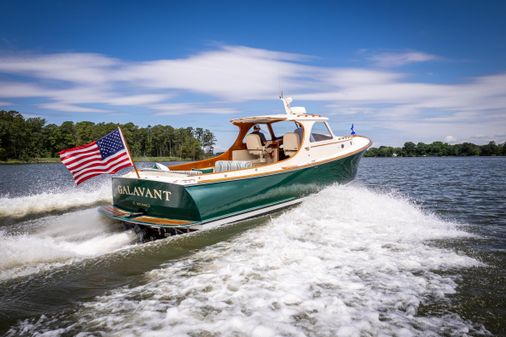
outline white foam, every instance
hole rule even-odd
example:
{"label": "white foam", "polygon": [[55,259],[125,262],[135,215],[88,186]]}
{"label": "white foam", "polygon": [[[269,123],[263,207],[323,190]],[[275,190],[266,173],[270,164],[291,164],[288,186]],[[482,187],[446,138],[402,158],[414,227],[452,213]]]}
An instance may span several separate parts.
{"label": "white foam", "polygon": [[[443,328],[460,335],[473,329],[471,324],[455,314],[418,316],[417,311],[421,303],[445,298],[456,291],[456,282],[450,277],[434,271],[480,265],[477,261],[453,251],[429,245],[428,241],[470,236],[452,224],[425,213],[398,196],[380,194],[363,188],[350,186],[333,186],[306,200],[299,206],[272,220],[233,239],[204,249],[189,257],[168,263],[161,268],[147,273],[146,284],[133,288],[121,288],[84,305],[71,316],[79,321],[64,329],[68,332],[99,332],[116,336],[186,336],[190,335],[251,336],[393,336],[438,335]],[[59,326],[49,319],[23,323],[18,329],[61,331]]]}
{"label": "white foam", "polygon": [[26,230],[16,234],[0,233],[0,280],[27,275],[63,265],[80,259],[102,255],[126,246],[134,240],[135,236],[130,232],[112,232],[109,224],[100,217],[96,208],[73,212],[58,216],[51,216],[27,223]]}
{"label": "white foam", "polygon": [[0,198],[0,217],[10,217],[17,218],[35,214],[42,214],[57,211],[62,211],[77,207],[90,206],[101,202],[112,201],[110,180],[99,184],[87,186],[87,188],[83,187],[75,187],[65,190],[52,190],[48,192],[36,193],[20,197],[4,197]]}

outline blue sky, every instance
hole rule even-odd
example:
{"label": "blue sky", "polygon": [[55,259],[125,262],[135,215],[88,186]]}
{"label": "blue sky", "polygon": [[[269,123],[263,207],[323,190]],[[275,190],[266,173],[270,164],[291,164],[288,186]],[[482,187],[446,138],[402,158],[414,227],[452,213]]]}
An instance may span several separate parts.
{"label": "blue sky", "polygon": [[218,148],[223,149],[232,141],[236,129],[227,122],[234,116],[282,112],[282,105],[277,99],[280,86],[287,95],[294,97],[294,105],[306,106],[308,111],[329,115],[335,133],[347,133],[351,122],[360,133],[370,136],[377,145],[400,145],[407,140],[428,142],[435,141],[486,143],[490,140],[506,142],[506,1],[500,1],[264,1],[143,1],[12,1],[0,0],[0,109],[15,109],[29,116],[40,116],[52,123],[74,120],[125,122],[131,121],[143,126],[160,123],[178,126],[199,126],[211,129],[218,136]]}

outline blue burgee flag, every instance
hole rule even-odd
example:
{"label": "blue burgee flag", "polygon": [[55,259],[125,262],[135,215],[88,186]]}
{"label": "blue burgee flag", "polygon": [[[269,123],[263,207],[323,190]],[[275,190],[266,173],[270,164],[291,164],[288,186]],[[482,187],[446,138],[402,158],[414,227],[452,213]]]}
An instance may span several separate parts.
{"label": "blue burgee flag", "polygon": [[354,129],[354,124],[352,124],[351,129],[351,135],[355,135],[356,133]]}

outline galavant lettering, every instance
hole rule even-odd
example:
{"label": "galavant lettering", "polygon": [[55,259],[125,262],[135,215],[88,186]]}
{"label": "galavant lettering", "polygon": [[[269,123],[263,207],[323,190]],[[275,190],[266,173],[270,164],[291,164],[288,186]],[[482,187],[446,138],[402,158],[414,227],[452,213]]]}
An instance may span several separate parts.
{"label": "galavant lettering", "polygon": [[170,201],[171,192],[159,189],[149,189],[151,188],[137,186],[132,188],[129,186],[125,186],[119,185],[117,188],[117,192],[121,195],[125,195],[138,196],[148,198],[161,200]]}

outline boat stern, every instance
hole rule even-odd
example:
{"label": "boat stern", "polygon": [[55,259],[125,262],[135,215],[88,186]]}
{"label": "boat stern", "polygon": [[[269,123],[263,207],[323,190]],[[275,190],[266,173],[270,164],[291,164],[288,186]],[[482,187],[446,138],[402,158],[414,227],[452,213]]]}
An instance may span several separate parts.
{"label": "boat stern", "polygon": [[144,221],[148,223],[153,223],[161,225],[187,225],[198,222],[201,220],[199,211],[192,197],[186,190],[184,186],[176,184],[160,181],[135,178],[119,177],[112,177],[113,202],[112,206],[105,207],[101,209],[102,213],[110,217],[124,221],[131,222],[139,222]]}

